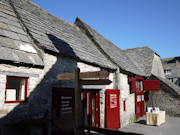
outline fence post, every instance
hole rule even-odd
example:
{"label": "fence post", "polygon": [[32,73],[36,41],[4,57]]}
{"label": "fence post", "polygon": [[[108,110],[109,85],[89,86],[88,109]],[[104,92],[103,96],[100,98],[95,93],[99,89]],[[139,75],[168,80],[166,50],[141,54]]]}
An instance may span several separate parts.
{"label": "fence post", "polygon": [[80,127],[78,126],[83,124],[82,111],[83,107],[82,109],[83,105],[82,107],[81,94],[80,79],[79,78],[80,70],[81,69],[77,68],[75,70],[75,129],[76,127],[75,131],[75,135],[83,135],[83,133],[82,129],[78,128]]}

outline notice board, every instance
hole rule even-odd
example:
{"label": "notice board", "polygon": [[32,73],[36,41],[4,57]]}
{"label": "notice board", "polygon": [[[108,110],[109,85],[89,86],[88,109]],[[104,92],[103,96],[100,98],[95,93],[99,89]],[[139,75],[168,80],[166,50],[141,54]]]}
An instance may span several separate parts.
{"label": "notice board", "polygon": [[75,103],[74,88],[55,88],[53,89],[52,104],[52,120],[53,130],[52,128],[53,135],[57,135],[61,134],[66,135],[74,135],[75,123]]}

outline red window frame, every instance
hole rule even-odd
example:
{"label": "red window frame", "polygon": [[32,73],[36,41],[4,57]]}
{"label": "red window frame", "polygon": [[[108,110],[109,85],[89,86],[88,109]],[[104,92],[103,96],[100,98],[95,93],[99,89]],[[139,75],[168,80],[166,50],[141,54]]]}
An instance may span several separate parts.
{"label": "red window frame", "polygon": [[[10,76],[6,77],[6,83],[5,96],[5,103],[18,103],[26,101],[27,97],[27,92],[28,82],[28,78],[22,77],[8,77]],[[8,101],[6,101],[7,92],[8,80],[9,79],[24,79],[25,81],[25,96],[24,100]]]}

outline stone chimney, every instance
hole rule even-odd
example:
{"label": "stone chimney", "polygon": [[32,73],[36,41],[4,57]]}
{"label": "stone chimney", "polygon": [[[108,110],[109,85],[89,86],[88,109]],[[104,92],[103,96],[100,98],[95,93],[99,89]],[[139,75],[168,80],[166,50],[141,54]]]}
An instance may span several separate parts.
{"label": "stone chimney", "polygon": [[179,64],[179,60],[176,60],[176,66],[180,65]]}

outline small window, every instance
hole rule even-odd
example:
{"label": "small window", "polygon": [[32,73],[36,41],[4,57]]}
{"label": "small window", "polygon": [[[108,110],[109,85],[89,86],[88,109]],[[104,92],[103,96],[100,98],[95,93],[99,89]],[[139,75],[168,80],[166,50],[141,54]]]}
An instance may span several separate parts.
{"label": "small window", "polygon": [[166,69],[168,70],[164,70],[164,71],[166,75],[171,74],[171,69]]}
{"label": "small window", "polygon": [[173,82],[173,78],[169,78],[170,81]]}
{"label": "small window", "polygon": [[124,111],[126,111],[126,100],[124,100],[123,103]]}
{"label": "small window", "polygon": [[12,77],[7,77],[6,87],[5,96],[5,103],[15,103],[25,101],[27,97],[27,88],[28,78]]}

